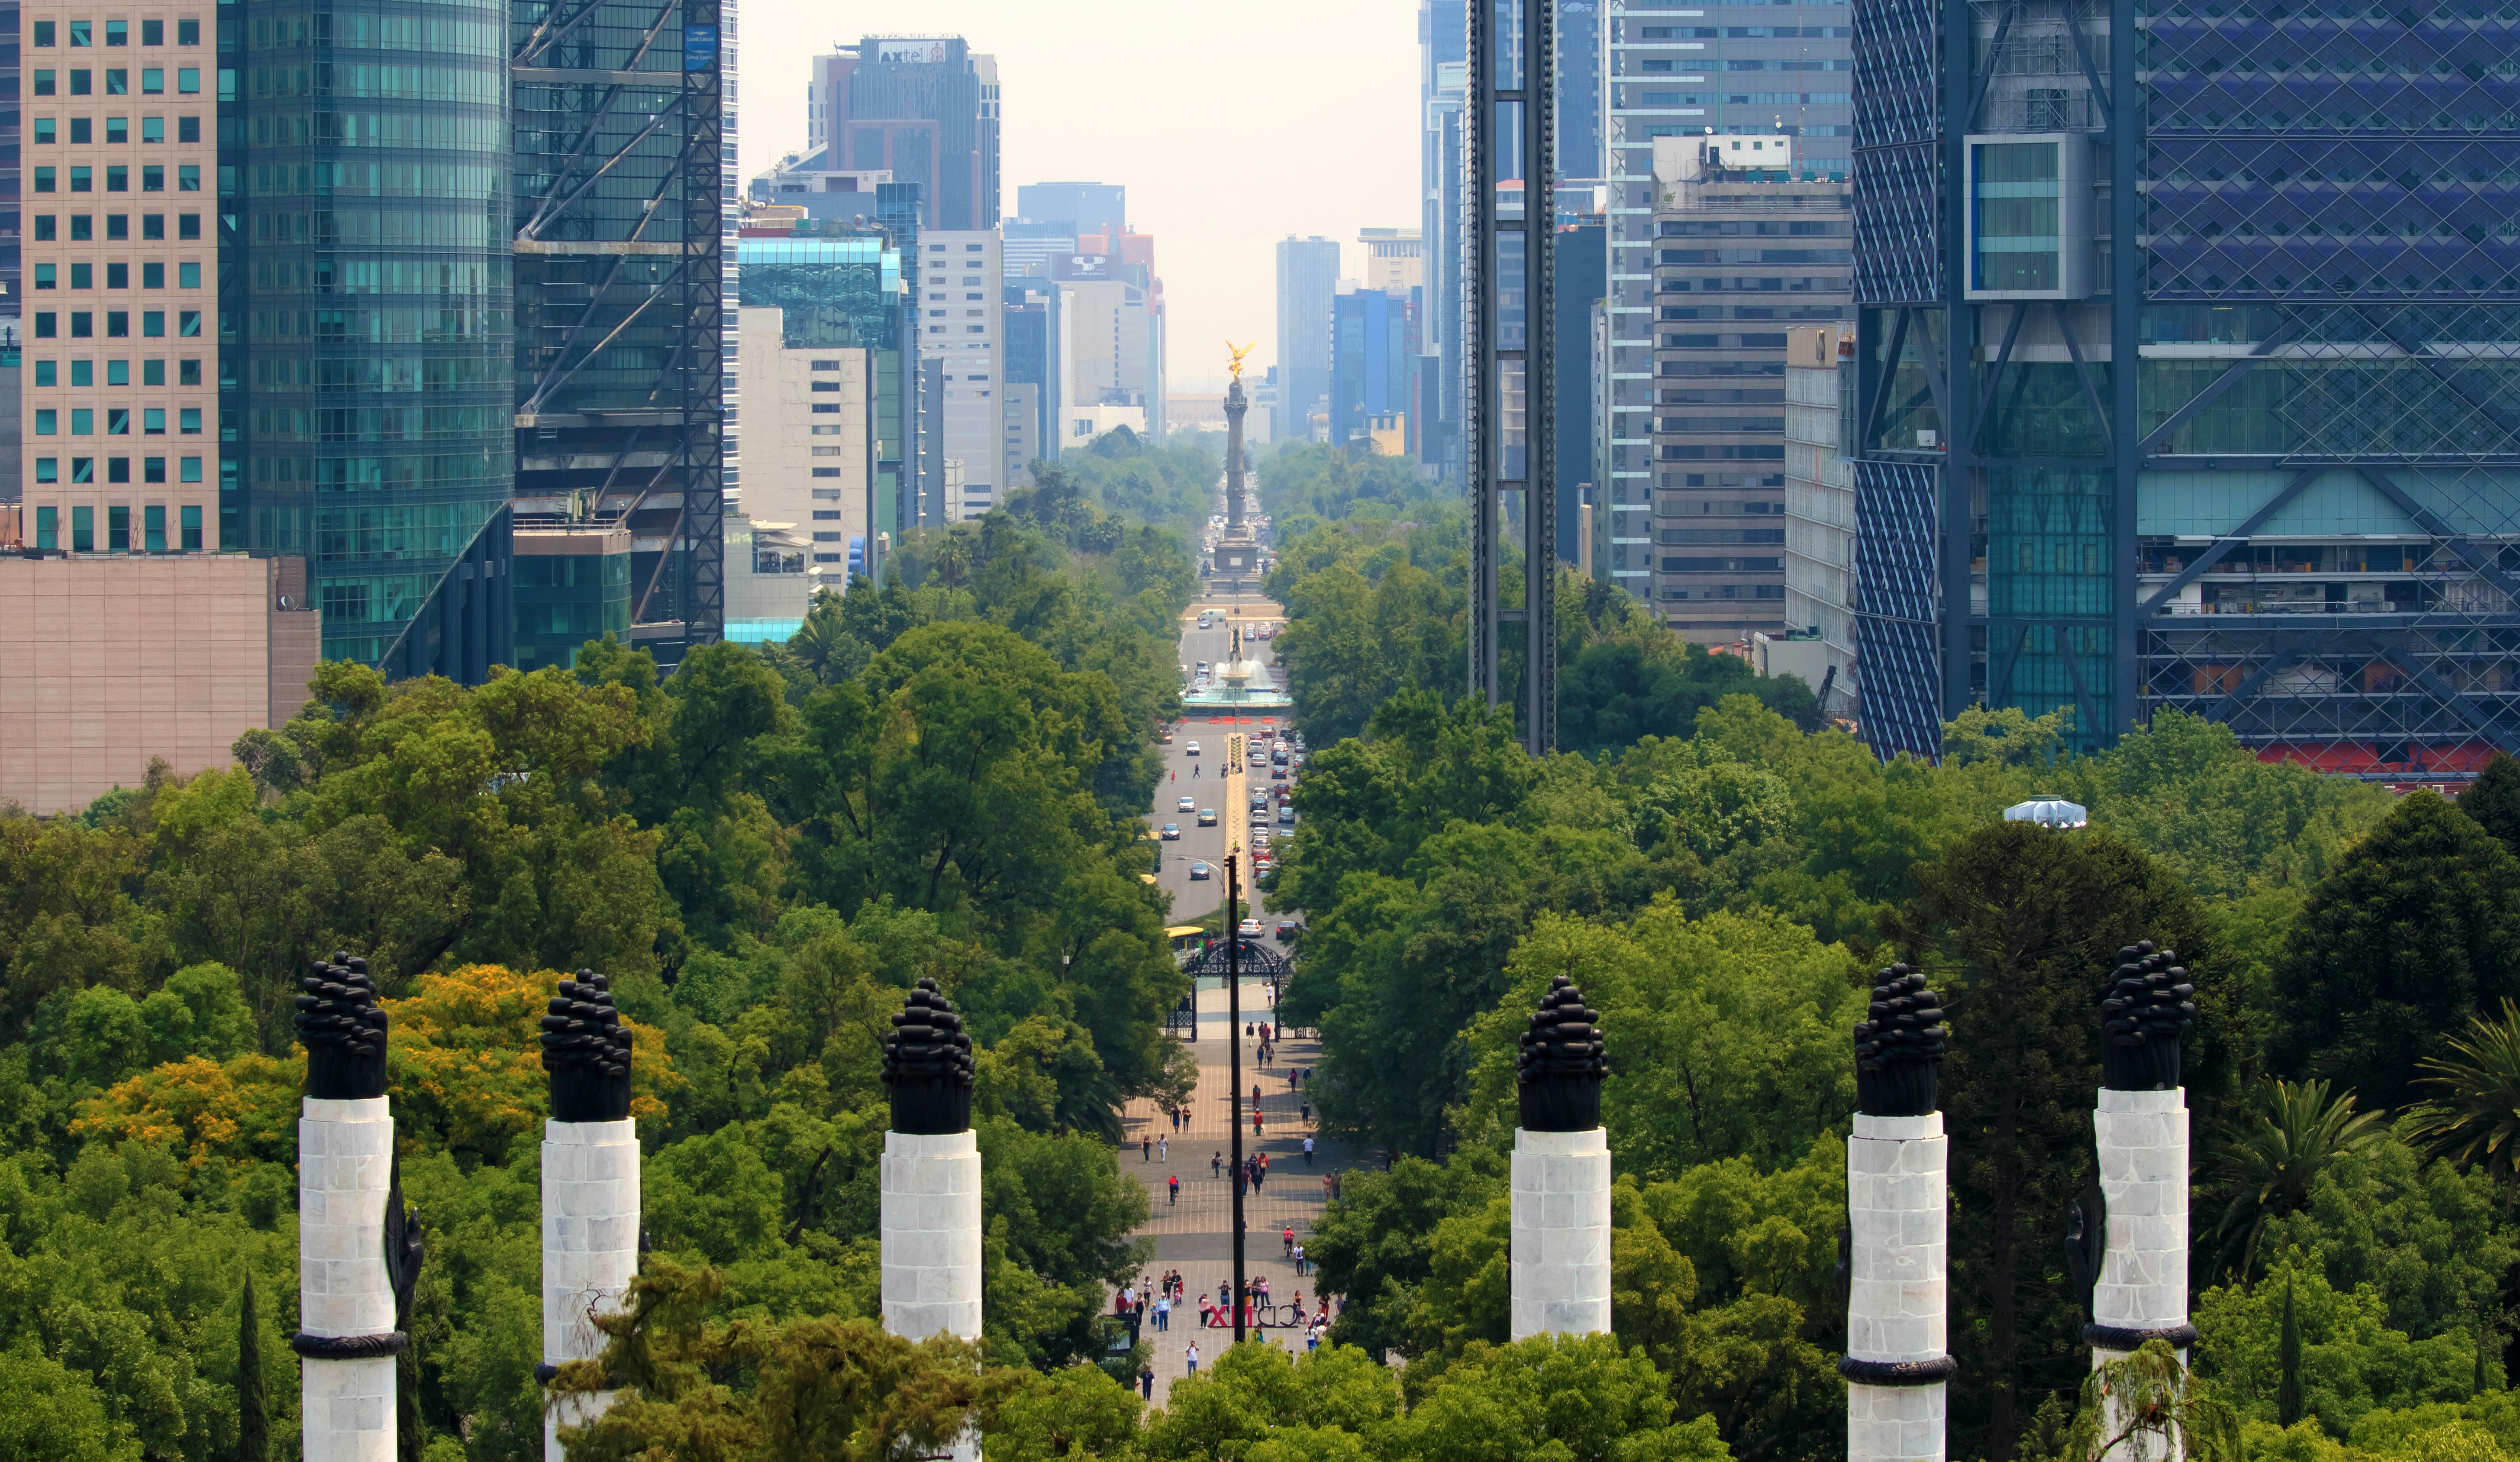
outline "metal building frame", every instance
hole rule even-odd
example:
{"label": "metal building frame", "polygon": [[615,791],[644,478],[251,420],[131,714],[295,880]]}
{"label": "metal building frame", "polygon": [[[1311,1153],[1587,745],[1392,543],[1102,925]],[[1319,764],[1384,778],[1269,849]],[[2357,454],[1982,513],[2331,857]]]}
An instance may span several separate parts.
{"label": "metal building frame", "polygon": [[[2244,742],[2368,776],[2460,775],[2490,748],[2520,749],[2520,272],[2509,152],[2520,139],[2520,81],[2491,63],[2520,47],[2514,18],[2483,12],[2275,13],[2116,0],[1858,0],[1856,23],[1857,292],[1862,318],[1856,455],[1858,646],[1868,736],[1881,754],[1938,754],[1939,723],[1969,704],[2017,705],[2019,666],[2047,647],[2062,663],[2087,745],[2104,745],[2166,705],[2229,723]],[[1971,133],[2071,129],[2080,123],[2106,159],[2105,287],[2083,307],[1967,299],[1966,150]],[[1988,482],[2003,471],[2104,479],[2085,507],[2105,515],[2107,602],[2054,615],[2007,608]],[[2042,458],[2002,439],[2029,374],[2024,324],[2063,348],[2045,409],[2090,434],[2050,434]],[[2030,26],[2049,31],[2050,97],[2025,118],[1988,115]],[[2247,613],[2201,613],[2181,593],[2246,573]],[[2272,580],[2278,568],[2329,579],[2316,604]],[[2073,328],[2105,309],[2105,355]],[[2143,533],[2142,513],[2176,530]]]}
{"label": "metal building frame", "polygon": [[721,60],[725,44],[717,0],[561,0],[518,8],[513,58],[518,148],[516,201],[518,524],[626,525],[633,540],[632,637],[670,667],[688,650],[724,634],[722,434],[724,289]]}
{"label": "metal building frame", "polygon": [[[1533,755],[1547,754],[1556,744],[1555,525],[1557,491],[1551,408],[1554,389],[1553,274],[1555,52],[1554,6],[1542,0],[1473,0],[1464,7],[1468,75],[1462,117],[1468,240],[1464,251],[1462,462],[1471,510],[1468,652],[1469,693],[1495,708],[1507,695],[1502,646],[1513,634],[1522,661],[1518,700],[1524,744]],[[1522,494],[1523,604],[1516,610],[1501,606],[1499,577],[1506,525],[1501,492]],[[1499,184],[1516,173],[1523,184],[1519,217],[1500,211]],[[1520,400],[1518,433],[1507,408],[1509,396]]]}

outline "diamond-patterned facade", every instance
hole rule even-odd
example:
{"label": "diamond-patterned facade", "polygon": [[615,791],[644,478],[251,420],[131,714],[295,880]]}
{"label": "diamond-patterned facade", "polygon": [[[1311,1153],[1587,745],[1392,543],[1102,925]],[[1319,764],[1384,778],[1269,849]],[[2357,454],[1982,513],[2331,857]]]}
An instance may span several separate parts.
{"label": "diamond-patterned facade", "polygon": [[1867,740],[1884,756],[1903,752],[1931,759],[1939,754],[1941,715],[1937,591],[1939,469],[1929,465],[1858,459],[1854,464],[1858,530],[1854,553],[1855,640],[1862,678],[1862,702]]}

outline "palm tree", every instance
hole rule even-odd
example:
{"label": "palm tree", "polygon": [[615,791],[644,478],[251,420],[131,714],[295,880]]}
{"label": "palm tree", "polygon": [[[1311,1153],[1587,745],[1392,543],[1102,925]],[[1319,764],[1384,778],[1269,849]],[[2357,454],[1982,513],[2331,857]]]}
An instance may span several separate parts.
{"label": "palm tree", "polygon": [[2281,1216],[2307,1209],[2316,1180],[2335,1159],[2364,1150],[2387,1135],[2383,1115],[2355,1113],[2355,1095],[2349,1091],[2330,1094],[2328,1082],[2265,1080],[2252,1087],[2243,1103],[2243,1115],[2225,1128],[2211,1151],[2212,1190],[2226,1205],[2216,1231],[2220,1246],[2217,1264],[2244,1280],[2256,1267],[2258,1246],[2268,1224]]}
{"label": "palm tree", "polygon": [[959,584],[970,567],[970,552],[968,538],[965,535],[948,530],[936,545],[931,558],[932,571],[949,587]]}
{"label": "palm tree", "polygon": [[791,643],[791,648],[815,675],[819,683],[832,684],[834,669],[839,662],[847,636],[836,613],[818,612],[808,616]]}
{"label": "palm tree", "polygon": [[2520,1009],[2507,997],[2502,1000],[2499,1021],[2472,1018],[2468,1038],[2450,1041],[2451,1057],[2425,1059],[2418,1066],[2429,1074],[2420,1083],[2441,1089],[2442,1096],[2415,1109],[2416,1121],[2410,1134],[2433,1154],[2464,1166],[2481,1163],[2509,1195],[2520,1178]]}

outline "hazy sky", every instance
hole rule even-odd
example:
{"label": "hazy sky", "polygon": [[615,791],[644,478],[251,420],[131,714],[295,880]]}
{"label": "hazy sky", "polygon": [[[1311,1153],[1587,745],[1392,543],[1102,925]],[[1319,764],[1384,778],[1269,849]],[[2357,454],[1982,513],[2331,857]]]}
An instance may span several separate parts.
{"label": "hazy sky", "polygon": [[1172,392],[1222,390],[1228,341],[1260,343],[1245,376],[1275,359],[1275,242],[1290,233],[1340,241],[1343,275],[1361,275],[1360,227],[1418,224],[1417,0],[904,0],[891,4],[809,4],[802,0],[742,0],[739,39],[741,168],[745,179],[805,142],[804,99],[810,58],[867,34],[964,35],[973,51],[996,55],[1004,97],[1004,210],[1013,217],[1018,185],[1055,179],[1125,183],[1132,226],[1156,237],[1156,269],[1165,286]]}

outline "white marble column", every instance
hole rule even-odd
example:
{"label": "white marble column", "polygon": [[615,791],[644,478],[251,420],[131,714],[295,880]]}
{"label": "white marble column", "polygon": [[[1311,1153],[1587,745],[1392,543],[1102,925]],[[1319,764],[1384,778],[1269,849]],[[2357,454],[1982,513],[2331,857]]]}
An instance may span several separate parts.
{"label": "white marble column", "polygon": [[1511,1160],[1510,1337],[1515,1341],[1539,1334],[1605,1334],[1611,1331],[1611,1161],[1603,1128],[1573,1132],[1518,1130]]}
{"label": "white marble column", "polygon": [[358,1359],[304,1358],[301,1363],[303,1462],[396,1462],[397,1423],[394,1347],[382,1344],[395,1334],[395,1302],[384,1260],[384,1217],[391,1172],[393,1128],[385,1097],[335,1100],[303,1097],[299,1129],[300,1335],[313,1340],[376,1338],[384,1353]]}
{"label": "white marble column", "polygon": [[[974,1133],[968,1130],[949,1134],[912,1134],[887,1130],[880,1165],[881,1310],[884,1327],[890,1333],[916,1342],[941,1332],[971,1342],[980,1339],[982,1319],[982,1228],[981,1163]],[[980,1452],[976,1419],[952,1447],[953,1462],[977,1462]]]}
{"label": "white marble column", "polygon": [[[641,1155],[632,1119],[608,1121],[547,1121],[541,1156],[543,1276],[543,1358],[548,1367],[600,1356],[607,1339],[593,1322],[597,1314],[614,1312],[637,1271],[641,1210]],[[562,1393],[546,1411],[546,1462],[565,1462],[558,1435],[561,1428],[581,1425],[606,1411],[618,1393]]]}
{"label": "white marble column", "polygon": [[[2150,1338],[2169,1339],[2185,1366],[2195,1337],[2187,1311],[2189,1120],[2182,1087],[2168,1091],[2130,1091],[2103,1087],[2098,1090],[2094,1128],[2100,1187],[2105,1207],[2105,1248],[2092,1295],[2093,1323],[2087,1330],[2094,1368],[2125,1358]],[[2174,1429],[2165,1441],[2138,1439],[2112,1450],[2107,1462],[2162,1462],[2161,1447],[2175,1460],[2181,1451]]]}
{"label": "white marble column", "polygon": [[1942,1462],[1946,1449],[1948,1145],[1940,1113],[1912,1117],[1882,1117],[1858,1113],[1847,1148],[1849,1296],[1846,1362],[1849,1462]]}

